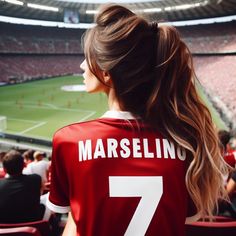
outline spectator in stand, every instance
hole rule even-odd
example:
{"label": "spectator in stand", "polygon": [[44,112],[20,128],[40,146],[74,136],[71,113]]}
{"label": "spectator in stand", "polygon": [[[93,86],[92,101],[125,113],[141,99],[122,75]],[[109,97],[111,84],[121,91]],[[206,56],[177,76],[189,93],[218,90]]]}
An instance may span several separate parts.
{"label": "spectator in stand", "polygon": [[26,151],[23,153],[23,154],[25,165],[26,168],[28,164],[34,161],[34,155],[33,157],[34,152],[35,151],[30,149]]}
{"label": "spectator in stand", "polygon": [[8,176],[7,178],[0,179],[0,223],[15,223],[33,221],[37,220],[42,219],[45,210],[45,206],[41,205],[40,202],[41,176],[35,174],[29,175],[21,174],[24,166],[24,161],[23,157],[18,151],[12,150],[5,155],[3,159],[3,167]]}
{"label": "spectator in stand", "polygon": [[218,132],[218,136],[220,141],[222,145],[222,154],[224,158],[224,159],[231,167],[235,168],[236,164],[235,154],[235,150],[232,150],[229,143],[231,138],[230,132],[229,132],[225,130],[221,130]]}
{"label": "spectator in stand", "polygon": [[24,169],[23,173],[26,174],[37,174],[41,176],[42,180],[42,194],[44,191],[44,186],[47,181],[50,164],[50,162],[45,160],[45,152],[35,151],[33,155],[34,159],[34,161],[28,164],[26,168]]}

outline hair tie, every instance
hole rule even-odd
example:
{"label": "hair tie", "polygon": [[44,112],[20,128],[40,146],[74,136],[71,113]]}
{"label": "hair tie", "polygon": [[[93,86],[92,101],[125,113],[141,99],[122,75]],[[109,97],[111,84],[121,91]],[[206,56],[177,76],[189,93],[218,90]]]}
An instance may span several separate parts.
{"label": "hair tie", "polygon": [[158,23],[156,21],[152,21],[154,22],[149,23],[149,26],[151,31],[156,34],[158,31]]}

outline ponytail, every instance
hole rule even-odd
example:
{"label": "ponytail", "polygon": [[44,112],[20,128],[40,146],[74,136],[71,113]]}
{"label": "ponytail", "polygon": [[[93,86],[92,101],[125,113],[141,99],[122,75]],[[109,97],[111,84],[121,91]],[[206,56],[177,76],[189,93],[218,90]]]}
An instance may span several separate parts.
{"label": "ponytail", "polygon": [[184,42],[180,38],[176,29],[170,26],[161,26],[158,31],[159,35],[158,39],[156,71],[156,82],[151,94],[147,103],[147,110],[145,119],[153,125],[158,127],[164,135],[186,149],[190,153],[192,157],[186,176],[186,185],[191,197],[193,200],[197,209],[203,216],[208,215],[212,216],[212,211],[218,204],[218,199],[226,199],[226,194],[223,181],[223,177],[227,172],[227,168],[223,161],[220,150],[217,134],[209,111],[200,98],[196,90],[196,79],[193,68],[193,64],[191,54]]}

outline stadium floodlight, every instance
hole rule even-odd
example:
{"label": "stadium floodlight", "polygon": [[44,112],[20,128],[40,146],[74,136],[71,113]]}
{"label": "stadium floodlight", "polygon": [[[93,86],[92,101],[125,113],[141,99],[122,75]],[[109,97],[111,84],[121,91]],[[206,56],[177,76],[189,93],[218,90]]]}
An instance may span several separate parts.
{"label": "stadium floodlight", "polygon": [[[112,2],[117,3],[139,3],[150,2],[150,0],[118,0],[120,1],[112,0],[109,1],[105,0],[58,0],[56,1],[69,2],[84,3],[100,4],[107,3],[107,2],[112,3]],[[157,1],[162,1],[160,0],[154,0]]]}
{"label": "stadium floodlight", "polygon": [[98,12],[98,10],[86,10],[86,14],[97,14]]}
{"label": "stadium floodlight", "polygon": [[15,24],[34,25],[49,27],[69,28],[71,28],[86,29],[91,28],[96,24],[92,23],[80,23],[76,24],[60,22],[51,21],[35,20],[31,19],[27,19],[11,17],[1,16],[0,14],[0,22],[11,23]]}
{"label": "stadium floodlight", "polygon": [[160,12],[163,10],[160,8],[150,8],[141,10],[142,12],[149,13]]}
{"label": "stadium floodlight", "polygon": [[6,2],[17,5],[21,5],[21,7],[24,3],[22,1],[16,0],[4,0],[2,1]]}
{"label": "stadium floodlight", "polygon": [[48,6],[36,4],[31,3],[27,3],[27,5],[28,7],[37,9],[51,11],[58,12],[59,10],[59,8],[55,7]]}
{"label": "stadium floodlight", "polygon": [[185,10],[191,8],[199,7],[202,6],[206,6],[204,5],[208,4],[208,2],[210,1],[206,0],[204,1],[203,1],[195,3],[189,4],[185,4],[173,6],[169,6],[164,8],[165,11],[172,11]]}

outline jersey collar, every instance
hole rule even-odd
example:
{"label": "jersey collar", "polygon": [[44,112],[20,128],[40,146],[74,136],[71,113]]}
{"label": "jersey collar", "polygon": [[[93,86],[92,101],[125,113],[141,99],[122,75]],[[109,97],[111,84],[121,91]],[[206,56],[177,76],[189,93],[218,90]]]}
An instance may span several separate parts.
{"label": "jersey collar", "polygon": [[127,111],[126,111],[108,110],[110,111],[105,112],[103,116],[100,118],[108,118],[123,119],[127,120],[134,119],[138,119],[129,112]]}

